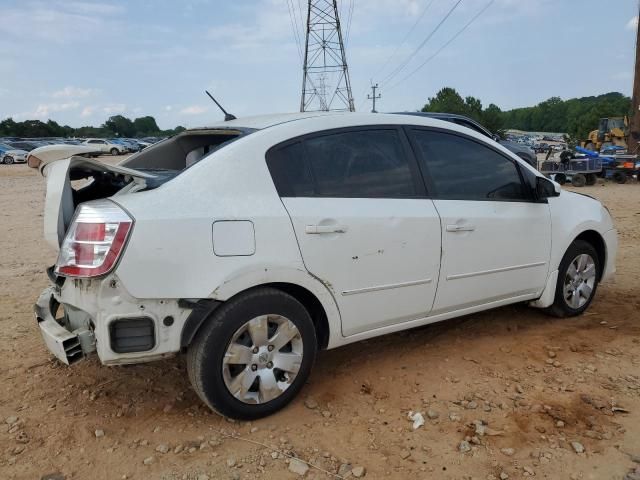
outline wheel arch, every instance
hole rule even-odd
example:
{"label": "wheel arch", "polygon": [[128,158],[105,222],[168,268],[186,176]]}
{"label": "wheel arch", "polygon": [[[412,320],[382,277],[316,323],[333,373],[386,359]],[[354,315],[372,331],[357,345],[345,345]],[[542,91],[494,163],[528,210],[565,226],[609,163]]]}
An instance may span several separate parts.
{"label": "wheel arch", "polygon": [[287,269],[278,274],[270,269],[271,274],[261,278],[245,277],[238,277],[225,283],[214,291],[208,299],[203,299],[198,302],[198,307],[193,306],[192,314],[184,324],[181,339],[181,348],[187,347],[206,322],[208,318],[220,304],[232,301],[239,295],[250,290],[267,287],[274,288],[289,294],[301,303],[308,311],[313,321],[317,336],[319,349],[327,349],[331,344],[336,344],[341,335],[341,327],[339,311],[333,296],[327,286],[307,273],[297,270],[293,272]]}
{"label": "wheel arch", "polygon": [[302,286],[291,283],[279,282],[269,283],[253,288],[270,287],[275,288],[291,295],[303,305],[309,313],[313,321],[316,332],[319,349],[326,349],[329,342],[330,329],[326,311],[318,298],[311,292]]}
{"label": "wheel arch", "polygon": [[602,279],[602,275],[605,270],[607,261],[607,257],[606,244],[601,234],[594,230],[585,230],[578,235],[573,241],[572,243],[577,240],[581,240],[586,242],[593,246],[599,258],[599,263],[598,280]]}

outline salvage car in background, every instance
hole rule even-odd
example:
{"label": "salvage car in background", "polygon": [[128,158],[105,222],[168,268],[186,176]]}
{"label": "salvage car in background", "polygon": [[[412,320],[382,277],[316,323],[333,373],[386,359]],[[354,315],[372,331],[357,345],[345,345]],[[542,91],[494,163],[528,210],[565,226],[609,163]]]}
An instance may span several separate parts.
{"label": "salvage car in background", "polygon": [[87,139],[81,144],[91,147],[93,152],[100,152],[104,154],[110,154],[115,156],[123,154],[128,153],[128,149],[125,145],[113,142],[109,140],[105,139]]}
{"label": "salvage car in background", "polygon": [[24,150],[17,149],[10,145],[0,143],[0,163],[8,165],[15,163],[25,163],[28,152]]}
{"label": "salvage car in background", "polygon": [[[60,252],[56,264],[49,271],[51,283],[36,302],[36,318],[47,348],[67,365],[95,352],[106,365],[146,362],[185,352],[191,383],[205,404],[226,416],[248,419],[270,415],[290,402],[308,379],[317,351],[508,304],[526,302],[558,317],[579,315],[590,306],[599,282],[614,275],[617,235],[609,212],[596,199],[562,190],[513,153],[475,130],[424,116],[342,113],[306,113],[231,120],[208,128],[188,130],[135,154],[116,166],[80,157],[92,146],[48,146],[32,151],[27,161],[47,178],[44,224],[45,239]],[[83,178],[94,180],[81,186],[71,181]]]}

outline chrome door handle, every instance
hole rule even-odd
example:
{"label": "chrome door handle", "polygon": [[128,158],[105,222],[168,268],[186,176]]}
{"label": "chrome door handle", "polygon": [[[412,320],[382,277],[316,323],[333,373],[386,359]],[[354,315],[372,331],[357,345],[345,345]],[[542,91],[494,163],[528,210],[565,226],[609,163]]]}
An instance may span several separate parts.
{"label": "chrome door handle", "polygon": [[345,233],[348,227],[341,225],[305,225],[305,234],[318,234],[339,233]]}
{"label": "chrome door handle", "polygon": [[464,225],[459,225],[453,224],[455,225],[447,225],[446,227],[446,231],[449,232],[467,232],[474,231],[476,226],[468,224]]}

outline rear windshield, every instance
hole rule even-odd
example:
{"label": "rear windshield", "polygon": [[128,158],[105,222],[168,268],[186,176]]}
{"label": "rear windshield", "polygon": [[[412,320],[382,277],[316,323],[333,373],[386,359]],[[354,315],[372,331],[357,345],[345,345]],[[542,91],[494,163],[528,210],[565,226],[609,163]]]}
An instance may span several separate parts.
{"label": "rear windshield", "polygon": [[196,163],[206,156],[238,139],[251,133],[256,130],[248,129],[216,128],[218,129],[206,129],[184,132],[146,148],[140,152],[131,156],[120,164],[126,167],[141,170],[164,170],[181,171]]}

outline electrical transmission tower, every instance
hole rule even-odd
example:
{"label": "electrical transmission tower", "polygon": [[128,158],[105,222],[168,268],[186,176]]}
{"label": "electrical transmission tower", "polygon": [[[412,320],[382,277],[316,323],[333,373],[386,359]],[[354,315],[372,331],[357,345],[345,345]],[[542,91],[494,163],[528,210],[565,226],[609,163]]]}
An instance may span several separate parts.
{"label": "electrical transmission tower", "polygon": [[327,111],[332,110],[355,111],[337,5],[337,0],[309,0],[308,4],[302,90],[300,111]]}

